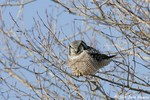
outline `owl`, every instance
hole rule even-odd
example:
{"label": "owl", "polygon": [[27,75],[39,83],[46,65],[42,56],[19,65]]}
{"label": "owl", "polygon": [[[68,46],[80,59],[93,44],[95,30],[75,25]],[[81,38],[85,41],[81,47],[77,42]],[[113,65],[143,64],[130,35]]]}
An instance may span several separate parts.
{"label": "owl", "polygon": [[68,61],[69,68],[71,69],[73,75],[77,76],[81,76],[86,75],[94,74],[101,68],[107,65],[111,62],[112,58],[116,56],[117,55],[108,56],[104,54],[102,54],[97,50],[94,48],[87,45],[84,41],[80,40],[75,40],[77,41],[73,41],[69,46]]}

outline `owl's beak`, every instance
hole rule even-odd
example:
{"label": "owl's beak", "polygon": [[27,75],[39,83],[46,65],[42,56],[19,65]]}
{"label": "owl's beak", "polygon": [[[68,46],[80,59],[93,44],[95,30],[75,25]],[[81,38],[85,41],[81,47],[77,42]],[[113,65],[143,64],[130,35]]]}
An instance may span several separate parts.
{"label": "owl's beak", "polygon": [[70,44],[69,47],[69,55],[73,54],[74,52],[76,54],[78,51],[78,49],[73,48]]}

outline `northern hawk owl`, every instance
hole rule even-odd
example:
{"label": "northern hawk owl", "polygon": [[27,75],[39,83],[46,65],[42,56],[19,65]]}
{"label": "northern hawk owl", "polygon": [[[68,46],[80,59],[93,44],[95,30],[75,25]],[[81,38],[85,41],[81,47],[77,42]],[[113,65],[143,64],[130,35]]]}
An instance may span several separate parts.
{"label": "northern hawk owl", "polygon": [[94,48],[87,45],[84,41],[80,40],[75,40],[77,41],[74,41],[69,45],[68,64],[72,71],[72,74],[76,76],[80,76],[84,75],[95,74],[99,69],[100,68],[101,68],[109,64],[113,57],[115,57],[115,55],[110,56],[104,55],[106,54],[101,54],[99,51]]}

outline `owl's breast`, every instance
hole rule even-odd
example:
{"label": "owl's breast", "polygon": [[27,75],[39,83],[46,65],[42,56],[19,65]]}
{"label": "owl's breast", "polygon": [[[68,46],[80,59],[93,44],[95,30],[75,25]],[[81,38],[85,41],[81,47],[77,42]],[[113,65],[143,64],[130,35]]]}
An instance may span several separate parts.
{"label": "owl's breast", "polygon": [[70,56],[69,59],[68,63],[70,68],[71,68],[72,71],[74,75],[78,76],[82,75],[95,74],[96,72],[99,68],[99,63],[92,58],[85,50],[84,53],[83,51],[80,55],[74,56]]}

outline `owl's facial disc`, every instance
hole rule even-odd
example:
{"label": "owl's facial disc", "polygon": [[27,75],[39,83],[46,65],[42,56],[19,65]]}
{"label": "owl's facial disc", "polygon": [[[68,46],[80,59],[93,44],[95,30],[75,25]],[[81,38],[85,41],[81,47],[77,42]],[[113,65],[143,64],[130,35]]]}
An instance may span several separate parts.
{"label": "owl's facial disc", "polygon": [[69,46],[69,55],[78,55],[83,52],[84,49],[85,51],[86,45],[82,40],[76,40],[78,41],[73,41]]}
{"label": "owl's facial disc", "polygon": [[74,47],[70,45],[69,46],[69,55],[76,55],[80,52],[79,51],[78,47]]}

